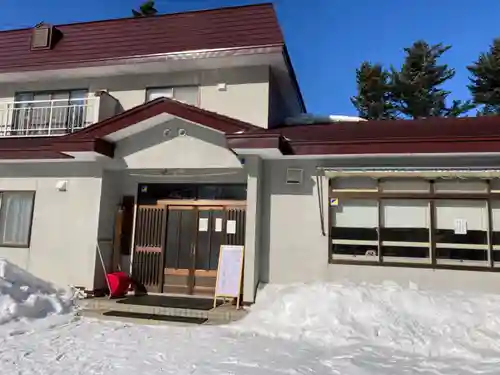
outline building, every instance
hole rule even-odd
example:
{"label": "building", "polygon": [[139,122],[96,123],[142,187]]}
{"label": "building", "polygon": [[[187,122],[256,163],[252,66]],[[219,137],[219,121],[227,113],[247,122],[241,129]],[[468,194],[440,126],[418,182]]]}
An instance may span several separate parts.
{"label": "building", "polygon": [[498,159],[500,143],[497,118],[429,120],[405,122],[356,122],[283,126],[285,119],[307,112],[272,5],[265,4],[177,14],[54,26],[41,24],[31,29],[0,32],[0,255],[40,277],[61,285],[75,285],[92,291],[105,286],[97,249],[101,249],[108,268],[127,270],[151,292],[213,295],[220,244],[245,245],[243,295],[245,302],[253,302],[258,284],[341,279],[414,281],[428,287],[498,291],[500,252],[500,196]]}

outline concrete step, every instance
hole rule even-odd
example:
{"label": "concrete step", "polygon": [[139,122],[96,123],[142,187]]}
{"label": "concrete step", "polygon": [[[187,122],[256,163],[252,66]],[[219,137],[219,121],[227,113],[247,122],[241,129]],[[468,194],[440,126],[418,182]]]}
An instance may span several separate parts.
{"label": "concrete step", "polygon": [[[77,314],[83,317],[108,321],[112,321],[135,324],[154,325],[163,325],[185,327],[189,327],[207,324],[208,320],[204,319],[194,318],[200,320],[188,321],[182,321],[175,319],[178,317],[159,316],[144,314],[123,313],[117,316],[115,311],[101,310],[80,310]],[[166,318],[174,318],[174,319],[164,319]]]}
{"label": "concrete step", "polygon": [[247,314],[246,310],[242,308],[238,310],[232,305],[222,305],[209,310],[200,310],[185,308],[179,308],[131,304],[119,303],[119,300],[104,298],[94,298],[78,300],[77,305],[83,315],[90,313],[96,315],[119,318],[128,316],[132,319],[140,319],[153,320],[153,318],[160,321],[166,317],[175,317],[181,322],[183,320],[193,322],[200,319],[205,320],[211,324],[226,324],[241,319]]}

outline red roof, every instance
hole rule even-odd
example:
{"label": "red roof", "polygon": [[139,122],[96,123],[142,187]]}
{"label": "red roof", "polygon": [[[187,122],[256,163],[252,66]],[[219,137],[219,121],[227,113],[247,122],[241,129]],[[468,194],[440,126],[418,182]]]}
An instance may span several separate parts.
{"label": "red roof", "polygon": [[72,158],[65,153],[78,152],[94,152],[111,157],[114,157],[114,143],[103,139],[108,135],[163,113],[167,113],[194,123],[203,125],[227,134],[257,131],[258,127],[251,124],[167,98],[160,98],[136,107],[83,129],[77,132],[58,137],[34,137],[0,138],[0,159],[47,159]]}
{"label": "red roof", "polygon": [[166,113],[225,133],[228,147],[234,149],[279,149],[283,155],[333,155],[364,154],[463,153],[500,152],[500,116],[461,118],[438,118],[419,120],[394,121],[394,120],[287,126],[268,130],[257,127],[251,124],[167,98],[161,98],[136,107],[74,133],[59,137],[15,138],[0,138],[0,159],[51,159],[69,157],[67,153],[88,151],[114,157],[114,143],[106,140],[106,136],[153,117]]}
{"label": "red roof", "polygon": [[470,152],[500,152],[500,116],[486,116],[482,117],[450,118],[434,118],[414,120],[394,120],[351,122],[342,122],[327,124],[285,126],[271,130],[260,129],[250,135],[246,134],[229,135],[230,144],[237,148],[256,147],[256,142],[259,138],[280,137],[285,141],[284,153],[301,155],[312,154],[320,155],[335,154],[429,153]]}
{"label": "red roof", "polygon": [[30,51],[30,41],[32,29],[24,29],[0,32],[0,72],[26,71],[40,69],[81,66],[103,60],[207,49],[224,49],[238,47],[242,48],[259,46],[284,45],[284,40],[272,4],[260,4],[256,5],[234,7],[161,15],[153,17],[131,18],[61,25],[55,27],[63,33],[62,39],[50,50]]}

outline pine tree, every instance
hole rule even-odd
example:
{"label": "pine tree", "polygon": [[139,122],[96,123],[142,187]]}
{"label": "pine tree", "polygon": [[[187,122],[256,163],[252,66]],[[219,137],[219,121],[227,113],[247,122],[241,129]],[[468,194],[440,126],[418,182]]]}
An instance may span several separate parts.
{"label": "pine tree", "polygon": [[389,73],[379,64],[374,64],[364,61],[356,71],[357,95],[350,98],[351,102],[357,110],[360,117],[371,120],[389,119],[393,118],[393,108],[390,99],[388,81],[389,83]]}
{"label": "pine tree", "polygon": [[155,1],[153,0],[147,0],[149,1],[145,1],[141,6],[140,4],[139,10],[132,10],[132,13],[134,17],[140,17],[153,16],[157,14],[158,12],[156,8],[155,7]]}
{"label": "pine tree", "polygon": [[421,40],[416,42],[410,47],[404,49],[406,55],[401,70],[391,69],[391,84],[392,99],[394,107],[403,117],[412,118],[443,117],[457,117],[470,110],[473,106],[470,102],[454,101],[451,107],[447,107],[446,102],[450,92],[442,89],[441,85],[454,77],[455,71],[444,64],[439,64],[437,60],[452,47],[440,44],[431,45]]}
{"label": "pine tree", "polygon": [[474,103],[479,106],[478,115],[500,115],[500,38],[496,38],[493,42],[488,51],[480,54],[478,59],[471,65],[467,67],[471,75],[468,87],[471,93]]}

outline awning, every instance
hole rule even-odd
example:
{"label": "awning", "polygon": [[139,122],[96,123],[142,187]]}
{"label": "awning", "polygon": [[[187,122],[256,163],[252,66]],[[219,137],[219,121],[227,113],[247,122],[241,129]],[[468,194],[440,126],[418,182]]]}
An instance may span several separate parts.
{"label": "awning", "polygon": [[360,177],[383,178],[395,177],[418,178],[480,178],[485,179],[500,178],[500,169],[345,169],[323,168],[326,177],[330,178],[345,177]]}

